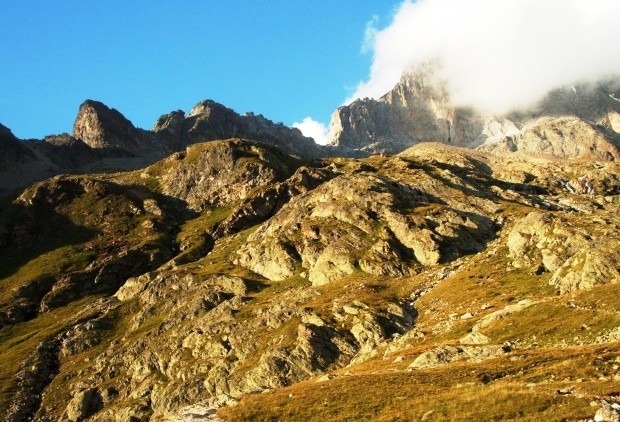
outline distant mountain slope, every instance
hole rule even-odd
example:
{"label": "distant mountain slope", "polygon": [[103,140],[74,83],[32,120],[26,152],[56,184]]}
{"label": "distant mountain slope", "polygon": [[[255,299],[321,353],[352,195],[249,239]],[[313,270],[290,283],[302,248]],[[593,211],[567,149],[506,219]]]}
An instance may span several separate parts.
{"label": "distant mountain slope", "polygon": [[[485,149],[501,153],[520,151],[531,153],[552,153],[559,151],[559,157],[592,156],[587,150],[603,150],[609,154],[598,154],[597,159],[607,159],[618,156],[618,134],[620,130],[620,102],[616,96],[620,83],[618,78],[566,87],[552,91],[530,110],[510,113],[504,116],[489,116],[470,107],[452,106],[446,85],[437,77],[437,64],[425,64],[411,69],[404,73],[399,83],[389,92],[379,99],[361,99],[335,110],[330,125],[330,136],[332,145],[355,151],[370,153],[384,152],[394,154],[420,142],[435,141],[473,148],[485,145]],[[540,117],[571,118],[555,120],[554,124],[561,136],[554,138],[555,149],[548,148],[545,143],[526,134]],[[588,141],[589,126],[599,134],[595,145]],[[573,123],[576,119],[582,121],[580,133]],[[496,148],[493,144],[499,141],[501,146],[508,143],[512,146]],[[510,141],[519,136],[519,143]]]}
{"label": "distant mountain slope", "polygon": [[19,188],[57,174],[105,172],[143,168],[194,143],[231,138],[255,140],[276,146],[285,153],[307,159],[332,156],[362,157],[378,153],[396,154],[418,143],[431,141],[471,148],[480,148],[498,155],[519,153],[551,155],[560,158],[615,159],[620,156],[620,80],[616,78],[554,90],[529,110],[510,113],[504,116],[488,116],[470,107],[452,105],[446,86],[437,76],[436,64],[425,64],[405,72],[400,81],[392,90],[378,100],[368,99],[357,100],[335,111],[330,126],[331,146],[320,146],[295,128],[290,128],[252,113],[240,115],[233,110],[211,100],[200,101],[187,115],[179,110],[160,116],[151,131],[137,128],[118,111],[94,100],[87,100],[80,106],[74,123],[72,136],[65,134],[48,136],[42,141],[19,142],[6,127],[2,127],[0,145],[4,152],[0,166],[0,189]]}
{"label": "distant mountain slope", "polygon": [[137,128],[118,111],[94,100],[86,100],[79,108],[73,127],[73,136],[65,134],[48,136],[42,141],[31,140],[27,142],[21,142],[13,136],[9,129],[3,126],[0,135],[0,147],[3,153],[0,165],[0,189],[18,188],[57,174],[127,170],[145,167],[175,152],[184,150],[187,146],[195,143],[236,137],[264,142],[276,146],[284,152],[304,158],[315,158],[333,154],[334,149],[317,145],[311,138],[307,138],[297,129],[274,123],[261,115],[248,114],[241,116],[233,110],[211,100],[200,101],[186,117],[183,111],[175,111],[159,117],[152,131]]}
{"label": "distant mountain slope", "polygon": [[12,165],[20,163],[26,163],[29,161],[37,159],[34,153],[17,139],[8,128],[0,124],[0,171],[5,171]]}

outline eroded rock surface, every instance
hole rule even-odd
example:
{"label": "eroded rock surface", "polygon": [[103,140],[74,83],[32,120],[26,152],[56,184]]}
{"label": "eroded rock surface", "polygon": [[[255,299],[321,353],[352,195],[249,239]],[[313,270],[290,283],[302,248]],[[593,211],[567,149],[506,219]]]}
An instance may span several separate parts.
{"label": "eroded rock surface", "polygon": [[[580,386],[598,385],[598,376],[613,381],[618,319],[612,283],[617,280],[619,170],[614,162],[499,157],[483,152],[425,142],[396,156],[300,161],[261,143],[235,139],[199,144],[142,171],[85,177],[63,176],[35,185],[0,212],[0,246],[3,257],[1,303],[4,339],[25,352],[18,359],[3,348],[0,356],[15,363],[15,371],[0,366],[8,375],[7,391],[24,391],[6,401],[17,421],[33,414],[36,420],[153,421],[196,416],[214,417],[218,406],[244,402],[243,396],[278,389],[312,378],[341,385],[370,376],[439,377],[450,381],[452,369],[471,376],[481,390],[505,377],[516,383],[538,377],[548,361],[537,356],[564,353],[588,362],[589,379]],[[597,343],[606,348],[605,366],[587,353]],[[31,250],[41,255],[30,259]]]}
{"label": "eroded rock surface", "polygon": [[[598,284],[615,283],[619,281],[618,264],[620,258],[617,253],[618,239],[615,235],[602,237],[595,232],[585,230],[572,224],[567,215],[555,215],[550,213],[532,212],[520,221],[509,234],[507,244],[513,267],[530,267],[535,273],[551,272],[552,276],[549,283],[553,285],[562,293],[591,288]],[[608,223],[604,220],[596,221],[602,230]]]}
{"label": "eroded rock surface", "polygon": [[238,140],[220,141],[190,146],[184,153],[177,153],[151,169],[146,169],[144,177],[154,176],[161,188],[162,193],[186,201],[192,209],[202,210],[206,207],[226,206],[246,198],[256,189],[282,181],[292,175],[298,165],[297,161],[266,145]]}
{"label": "eroded rock surface", "polygon": [[488,217],[466,210],[475,210],[478,205],[465,206],[461,212],[446,208],[444,200],[432,195],[441,190],[449,191],[442,181],[406,168],[418,182],[409,186],[386,174],[378,174],[371,168],[362,167],[351,174],[344,174],[325,183],[309,193],[295,198],[249,237],[247,246],[238,251],[238,263],[272,280],[281,280],[294,275],[299,265],[308,271],[308,279],[315,285],[321,285],[354,273],[358,269],[373,275],[403,275],[414,274],[426,266],[434,266],[466,254],[482,250],[486,241],[492,238],[495,225]]}

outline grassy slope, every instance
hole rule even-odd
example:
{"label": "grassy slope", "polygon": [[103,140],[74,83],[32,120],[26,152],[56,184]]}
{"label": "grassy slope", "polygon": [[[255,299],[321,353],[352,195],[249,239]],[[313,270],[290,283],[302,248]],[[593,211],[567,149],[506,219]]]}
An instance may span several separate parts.
{"label": "grassy slope", "polygon": [[[228,420],[415,420],[427,415],[428,420],[554,420],[588,418],[594,413],[589,403],[596,396],[610,395],[617,390],[616,366],[620,361],[620,344],[578,346],[580,341],[588,341],[620,324],[618,285],[601,286],[591,290],[561,297],[548,285],[549,275],[535,276],[525,270],[506,271],[508,260],[505,249],[499,248],[495,254],[483,253],[463,260],[456,273],[449,276],[416,303],[420,313],[415,327],[425,335],[400,351],[376,358],[359,365],[338,371],[332,379],[324,382],[308,381],[270,393],[246,397],[236,406],[220,409],[219,415]],[[254,310],[278,300],[278,295],[309,284],[300,275],[275,284],[232,264],[230,259],[253,229],[219,241],[207,258],[202,253],[206,247],[204,234],[230,213],[229,207],[207,211],[189,220],[179,219],[176,240],[159,238],[157,234],[146,235],[140,228],[127,230],[136,242],[162,241],[188,245],[176,259],[190,272],[209,274],[228,274],[241,276],[256,287],[248,296],[248,305],[241,310],[239,317],[251,317]],[[482,331],[496,343],[515,342],[525,347],[506,356],[479,363],[461,362],[444,367],[411,371],[407,368],[416,356],[438,344],[454,344],[484,315],[526,298],[541,302]],[[12,392],[10,382],[24,357],[42,340],[57,334],[75,321],[70,317],[96,299],[88,297],[27,322],[0,330],[0,408],[4,408]],[[321,294],[307,305],[322,317],[329,318],[331,305],[336,300],[342,303],[355,300],[380,306],[398,298],[407,298],[412,291],[436,283],[435,272],[404,278],[373,277],[358,272],[317,289]],[[23,263],[4,260],[7,277],[3,281],[2,296],[36,272],[55,275],[84,265],[93,257],[81,249],[93,236],[83,237],[66,229],[67,237],[58,244],[43,244]],[[119,209],[113,197],[105,204],[86,199],[65,213],[70,217],[65,228],[80,224],[91,228],[97,225],[82,216],[88,210]],[[90,364],[84,358],[93,358],[104,349],[105,342],[74,359],[63,360],[61,373],[76,373]],[[115,327],[105,335],[110,339],[120,336],[134,311],[129,303],[115,314]],[[52,385],[59,395],[50,401],[62,412],[71,392],[62,388],[63,376],[58,376]],[[130,223],[128,215],[113,215],[109,217],[121,229]],[[523,216],[525,207],[506,205],[504,213]],[[282,334],[291,336],[299,321],[293,320],[282,327]],[[575,386],[573,394],[561,397],[556,391],[567,386]],[[472,312],[475,316],[467,321],[451,315]],[[156,192],[158,185],[150,178],[143,183]],[[258,332],[255,342],[265,344],[270,340]],[[145,331],[159,322],[154,320],[145,324]],[[113,231],[105,241],[113,240],[120,235]],[[482,310],[482,305],[492,305],[488,310]]]}
{"label": "grassy slope", "polygon": [[[377,361],[371,361],[338,375],[330,381],[319,382],[311,380],[290,387],[265,394],[246,397],[236,406],[220,409],[219,415],[227,420],[273,420],[342,421],[365,420],[389,421],[420,420],[426,413],[428,420],[522,420],[529,421],[591,418],[593,411],[589,403],[596,396],[605,396],[617,391],[617,380],[598,381],[598,376],[606,370],[599,367],[611,367],[620,357],[619,344],[581,348],[532,350],[513,354],[509,357],[490,360],[480,364],[460,363],[443,368],[408,371],[401,365]],[[557,390],[574,386],[573,393],[565,396],[558,394]]]}
{"label": "grassy slope", "polygon": [[[620,343],[590,344],[600,335],[620,325],[620,284],[610,284],[560,297],[548,283],[550,274],[537,276],[526,270],[508,268],[507,248],[499,247],[494,253],[485,252],[462,261],[455,271],[415,303],[420,313],[415,326],[424,336],[410,342],[411,346],[338,371],[327,381],[314,379],[265,394],[246,396],[236,405],[219,409],[218,416],[231,421],[251,420],[332,421],[373,420],[382,421],[418,420],[426,415],[426,420],[577,420],[591,417],[596,410],[589,403],[599,397],[617,397],[620,378]],[[412,370],[407,367],[421,353],[439,344],[455,344],[483,316],[524,299],[535,301],[535,305],[508,316],[482,331],[495,345],[507,342],[519,345],[518,349],[506,355],[477,363],[460,361],[446,366]],[[368,292],[381,291],[379,301],[391,296],[404,297],[404,293],[436,282],[433,274],[419,276],[402,279],[352,277],[324,286],[317,308],[327,306],[335,297],[374,300]],[[467,312],[473,313],[473,318],[464,320],[458,318]],[[561,395],[557,390],[571,388],[571,394]]]}
{"label": "grassy slope", "polygon": [[[426,414],[427,420],[573,420],[591,417],[595,411],[589,403],[597,397],[618,395],[620,343],[574,346],[581,341],[592,341],[600,334],[620,325],[618,285],[602,286],[567,297],[558,297],[547,283],[549,276],[534,276],[522,270],[506,271],[506,251],[501,248],[498,253],[489,257],[477,256],[463,266],[462,270],[445,280],[418,301],[415,306],[422,311],[416,324],[426,335],[415,346],[338,371],[327,381],[311,380],[265,394],[244,397],[238,405],[220,409],[218,415],[227,420],[281,420],[332,421],[373,420],[381,421],[418,420]],[[478,319],[488,313],[525,298],[541,303],[505,318],[484,331],[496,343],[521,342],[526,348],[480,363],[461,362],[433,369],[409,370],[408,366],[420,353],[442,343],[456,344]],[[409,280],[367,279],[351,277],[324,287],[318,308],[329,304],[336,296],[344,299],[348,296],[370,302],[369,292],[382,291],[381,298],[394,294],[402,298],[402,291],[416,287],[415,277]],[[462,314],[473,309],[473,320],[456,320],[445,332],[433,333],[434,325],[450,319],[449,313]],[[557,390],[567,388],[575,388],[571,395],[558,395]],[[482,304],[493,306],[489,310],[481,311]],[[424,284],[422,276],[417,279],[418,284]]]}

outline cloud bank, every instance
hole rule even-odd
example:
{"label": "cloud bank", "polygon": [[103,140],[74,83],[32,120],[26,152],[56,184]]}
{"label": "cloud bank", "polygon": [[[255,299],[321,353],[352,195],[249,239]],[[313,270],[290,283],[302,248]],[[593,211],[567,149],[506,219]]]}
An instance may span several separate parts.
{"label": "cloud bank", "polygon": [[391,23],[383,29],[366,29],[366,37],[372,34],[373,40],[365,39],[366,49],[369,44],[373,59],[368,80],[359,84],[355,92],[345,103],[364,97],[378,98],[391,89],[398,81],[403,71],[412,65],[431,60],[438,60],[442,67],[440,76],[447,80],[453,101],[458,104],[471,104],[490,113],[503,113],[515,108],[526,107],[541,97],[552,88],[585,80],[591,80],[620,73],[620,0],[422,0],[414,1],[406,0],[398,7]]}
{"label": "cloud bank", "polygon": [[296,122],[292,124],[292,127],[298,128],[305,135],[303,136],[312,137],[316,143],[321,145],[325,145],[329,142],[328,133],[328,128],[324,124],[319,122],[315,120],[310,117],[305,117],[302,122]]}

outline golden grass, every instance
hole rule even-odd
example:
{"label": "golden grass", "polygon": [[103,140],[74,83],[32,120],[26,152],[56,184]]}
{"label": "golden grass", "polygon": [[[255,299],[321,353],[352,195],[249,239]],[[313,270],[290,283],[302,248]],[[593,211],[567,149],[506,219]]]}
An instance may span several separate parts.
{"label": "golden grass", "polygon": [[[254,420],[259,421],[285,420],[290,421],[355,421],[359,420],[394,421],[420,420],[426,414],[428,420],[474,421],[485,420],[514,420],[527,421],[577,419],[591,418],[596,410],[589,404],[596,396],[612,394],[616,386],[613,381],[597,381],[601,373],[595,364],[601,361],[600,366],[620,358],[620,343],[604,346],[590,346],[582,348],[533,350],[476,364],[460,363],[440,368],[410,371],[396,370],[389,362],[378,360],[364,364],[365,370],[359,374],[356,367],[348,369],[350,375],[341,375],[324,383],[311,380],[265,394],[247,396],[234,406],[220,409],[218,415],[228,421]],[[573,395],[558,395],[557,389],[574,386]]]}

